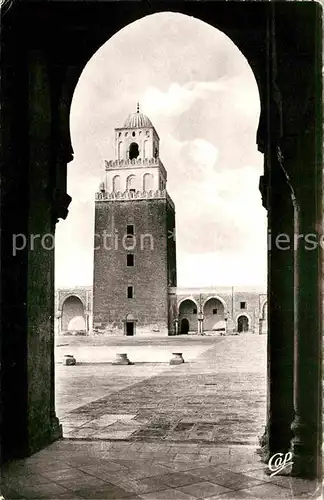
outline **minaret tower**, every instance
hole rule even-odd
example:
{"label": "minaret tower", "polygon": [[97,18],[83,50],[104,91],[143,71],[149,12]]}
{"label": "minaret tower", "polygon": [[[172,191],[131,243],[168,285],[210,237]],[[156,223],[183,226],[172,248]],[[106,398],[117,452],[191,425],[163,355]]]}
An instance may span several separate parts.
{"label": "minaret tower", "polygon": [[95,203],[94,273],[93,296],[93,328],[108,334],[133,335],[147,334],[168,335],[173,328],[170,324],[168,290],[176,285],[175,206],[166,190],[167,173],[159,157],[159,137],[149,118],[140,112],[138,103],[136,113],[131,114],[124,123],[123,127],[115,129],[115,159],[105,162],[105,178],[100,184]]}

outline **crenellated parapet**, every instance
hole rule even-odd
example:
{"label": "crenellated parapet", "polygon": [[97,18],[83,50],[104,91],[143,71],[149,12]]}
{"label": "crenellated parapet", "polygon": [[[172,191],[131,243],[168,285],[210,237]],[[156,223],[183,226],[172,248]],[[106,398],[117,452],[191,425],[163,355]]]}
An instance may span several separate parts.
{"label": "crenellated parapet", "polygon": [[163,164],[159,158],[135,158],[133,159],[125,159],[105,160],[105,169],[106,171],[123,168],[134,168],[139,167],[137,168],[150,167],[158,167],[162,170],[164,178],[167,179],[167,173]]}
{"label": "crenellated parapet", "polygon": [[166,190],[157,190],[143,191],[139,191],[109,192],[103,190],[95,193],[95,201],[117,201],[130,200],[153,199],[167,199],[174,209],[174,203],[170,197]]}

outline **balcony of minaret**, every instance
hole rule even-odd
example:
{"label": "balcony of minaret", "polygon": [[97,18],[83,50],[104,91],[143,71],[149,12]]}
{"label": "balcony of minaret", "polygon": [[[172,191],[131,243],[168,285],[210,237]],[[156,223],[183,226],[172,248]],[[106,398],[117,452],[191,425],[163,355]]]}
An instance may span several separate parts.
{"label": "balcony of minaret", "polygon": [[165,179],[167,176],[167,174],[164,166],[159,157],[155,158],[146,158],[145,159],[139,158],[129,159],[125,159],[105,160],[105,169],[106,171],[125,168],[132,168],[155,167],[159,167]]}
{"label": "balcony of minaret", "polygon": [[105,190],[104,183],[102,182],[99,187],[99,191],[95,193],[95,201],[126,201],[133,200],[156,199],[167,199],[171,206],[175,208],[174,203],[165,189],[161,190],[160,189],[156,190],[144,191],[130,189],[123,192],[119,191],[115,192],[109,192]]}

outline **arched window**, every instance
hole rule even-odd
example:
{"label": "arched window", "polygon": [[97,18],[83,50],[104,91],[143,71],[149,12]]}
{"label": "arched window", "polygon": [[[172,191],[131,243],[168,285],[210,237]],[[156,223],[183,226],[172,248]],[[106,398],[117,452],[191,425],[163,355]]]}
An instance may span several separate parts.
{"label": "arched window", "polygon": [[118,158],[119,160],[122,159],[123,151],[123,143],[121,140],[118,144]]}
{"label": "arched window", "polygon": [[134,142],[130,144],[129,151],[129,158],[130,160],[135,159],[139,156],[139,147],[137,143]]}
{"label": "arched window", "polygon": [[121,190],[120,183],[120,177],[119,175],[115,175],[113,178],[113,192],[115,193]]}
{"label": "arched window", "polygon": [[143,150],[143,158],[145,158],[143,159],[148,158],[148,140],[146,140],[144,141]]}
{"label": "arched window", "polygon": [[126,187],[127,191],[135,191],[136,189],[136,176],[132,174],[127,179],[127,183]]}
{"label": "arched window", "polygon": [[145,173],[143,177],[143,191],[149,192],[147,191],[153,190],[153,175],[149,173]]}

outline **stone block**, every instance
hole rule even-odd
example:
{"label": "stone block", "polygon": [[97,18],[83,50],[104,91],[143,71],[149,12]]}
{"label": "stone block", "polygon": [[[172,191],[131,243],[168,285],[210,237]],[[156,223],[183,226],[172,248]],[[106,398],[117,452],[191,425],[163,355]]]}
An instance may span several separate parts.
{"label": "stone block", "polygon": [[184,360],[182,356],[182,353],[172,353],[172,357],[173,356],[170,361],[170,365],[175,365],[184,363]]}
{"label": "stone block", "polygon": [[116,365],[130,365],[134,363],[131,363],[127,356],[127,353],[118,353],[117,352],[116,357],[115,361],[111,364]]}
{"label": "stone block", "polygon": [[64,355],[62,363],[66,366],[72,366],[76,365],[76,360],[73,355]]}

